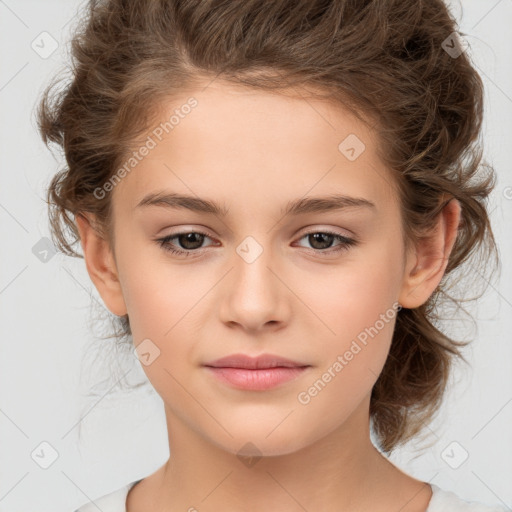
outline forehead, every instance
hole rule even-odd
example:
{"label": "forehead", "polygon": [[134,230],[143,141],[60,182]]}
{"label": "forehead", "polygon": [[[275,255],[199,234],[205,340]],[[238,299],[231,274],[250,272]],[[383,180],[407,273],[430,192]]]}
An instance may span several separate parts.
{"label": "forehead", "polygon": [[337,187],[340,193],[347,191],[360,196],[376,196],[391,192],[392,180],[376,153],[378,141],[377,134],[342,105],[312,96],[308,91],[297,89],[275,92],[264,91],[215,81],[206,87],[188,90],[160,105],[157,116],[146,133],[146,145],[151,147],[116,188],[115,192],[134,207],[147,192],[165,187],[181,192],[224,197],[244,196],[262,199],[298,197],[305,195],[309,191],[326,193]]}
{"label": "forehead", "polygon": [[230,84],[220,81],[215,81],[201,89],[195,89],[174,98],[172,102],[162,104],[159,112],[161,116],[156,122],[172,118],[172,112],[183,110],[191,97],[197,104],[189,113],[181,116],[176,125],[172,127],[172,134],[195,140],[194,144],[206,149],[208,144],[220,145],[224,150],[253,152],[263,144],[267,147],[281,149],[285,146],[294,146],[296,151],[306,151],[312,148],[316,150],[322,145],[326,150],[330,146],[336,151],[340,139],[350,134],[357,135],[366,146],[373,146],[377,142],[376,133],[339,103],[312,96],[312,92],[299,88],[269,91]]}

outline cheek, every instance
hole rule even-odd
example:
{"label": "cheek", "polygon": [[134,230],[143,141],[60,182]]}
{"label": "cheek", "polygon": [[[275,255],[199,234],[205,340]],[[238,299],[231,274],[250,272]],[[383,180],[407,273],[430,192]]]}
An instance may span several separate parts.
{"label": "cheek", "polygon": [[[147,247],[138,251],[134,250],[128,253],[119,264],[122,283],[123,293],[129,316],[135,344],[144,338],[153,338],[159,342],[164,343],[188,320],[187,316],[198,302],[211,286],[193,270],[191,266],[172,263],[163,249],[155,249],[151,247]],[[140,245],[148,244],[147,240]]]}
{"label": "cheek", "polygon": [[[184,277],[183,267],[172,270],[172,265],[148,265],[143,271],[128,272],[124,281],[126,302],[134,344],[137,348],[142,369],[155,390],[166,402],[171,401],[178,409],[189,406],[190,398],[179,383],[186,383],[186,370],[192,363],[193,350],[188,340],[194,339],[190,331],[190,319],[194,312],[194,306],[206,292],[205,283],[198,283]],[[144,361],[143,353],[149,353],[150,361]]]}
{"label": "cheek", "polygon": [[[338,413],[349,410],[359,402],[371,389],[383,367],[389,352],[398,308],[397,298],[400,285],[400,263],[399,252],[390,244],[380,246],[376,244],[374,249],[362,251],[355,258],[347,258],[343,264],[318,279],[315,287],[304,287],[301,292],[305,302],[317,313],[322,325],[314,318],[318,325],[315,336],[324,349],[317,353],[318,371],[311,380],[309,389],[303,389],[305,396],[302,404],[315,402],[319,405],[328,401],[338,404]],[[311,328],[304,327],[311,333]]]}
{"label": "cheek", "polygon": [[[394,312],[401,285],[401,261],[399,253],[392,245],[381,243],[359,250],[352,255],[348,255],[339,265],[317,270],[314,279],[295,280],[297,293],[316,315],[319,322],[318,334],[329,344],[336,348],[355,338],[366,329],[376,325],[383,333],[384,337],[390,337],[389,320],[394,318]],[[381,319],[382,315],[386,316],[383,327]]]}
{"label": "cheek", "polygon": [[327,331],[318,341],[322,346],[322,351],[317,353],[317,369],[298,391],[295,398],[304,415],[311,418],[322,417],[323,428],[326,432],[345,422],[350,415],[359,407],[364,399],[370,395],[372,388],[381,372],[388,356],[397,314],[397,303],[392,300],[388,289],[384,286],[379,291],[375,286],[375,282],[357,279],[357,286],[351,287],[351,282],[345,281],[344,291],[330,294],[332,302],[326,301],[324,307],[325,319],[335,334]]}
{"label": "cheek", "polygon": [[173,376],[181,383],[188,367],[198,363],[193,340],[197,340],[204,328],[205,307],[214,307],[208,301],[208,293],[218,279],[214,272],[199,272],[190,265],[182,265],[169,262],[163,249],[159,252],[147,248],[144,250],[119,253],[126,255],[119,263],[119,269],[122,276],[122,285],[135,347],[144,342],[151,353],[157,355],[152,363],[147,365],[142,364],[142,368],[157,392],[180,397],[179,386]]}

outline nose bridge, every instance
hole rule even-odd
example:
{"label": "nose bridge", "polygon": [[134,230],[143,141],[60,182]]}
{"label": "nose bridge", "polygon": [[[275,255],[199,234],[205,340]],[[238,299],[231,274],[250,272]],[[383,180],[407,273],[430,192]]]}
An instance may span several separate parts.
{"label": "nose bridge", "polygon": [[272,271],[274,264],[272,251],[270,245],[270,236],[259,235],[258,239],[254,236],[248,236],[236,247],[233,259],[233,269],[231,278],[228,282],[225,297],[224,311],[223,315],[225,321],[233,321],[251,328],[261,327],[270,321],[282,321],[284,312],[283,306],[286,299],[281,284]]}
{"label": "nose bridge", "polygon": [[262,235],[256,237],[249,235],[236,247],[235,268],[235,273],[236,279],[235,288],[242,292],[241,300],[247,301],[246,293],[255,303],[258,301],[269,300],[273,293],[275,286],[274,282],[275,278],[269,269],[272,265],[272,250],[270,246],[270,236],[263,239]]}

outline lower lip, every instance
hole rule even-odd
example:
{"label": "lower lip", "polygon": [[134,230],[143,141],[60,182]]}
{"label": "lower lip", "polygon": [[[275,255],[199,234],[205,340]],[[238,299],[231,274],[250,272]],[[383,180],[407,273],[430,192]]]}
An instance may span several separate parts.
{"label": "lower lip", "polygon": [[222,381],[226,382],[239,389],[252,390],[267,390],[294,379],[303,373],[308,367],[280,367],[250,370],[252,369],[224,367],[206,367],[214,375]]}

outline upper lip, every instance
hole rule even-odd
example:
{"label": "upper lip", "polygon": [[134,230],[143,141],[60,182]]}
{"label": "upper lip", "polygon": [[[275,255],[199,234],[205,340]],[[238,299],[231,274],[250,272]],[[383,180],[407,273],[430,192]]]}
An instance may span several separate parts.
{"label": "upper lip", "polygon": [[259,369],[281,367],[300,367],[309,366],[309,365],[298,362],[272,354],[263,354],[256,357],[252,357],[245,354],[233,354],[228,356],[221,358],[211,362],[205,363],[205,366],[216,367],[225,367],[249,369]]}

